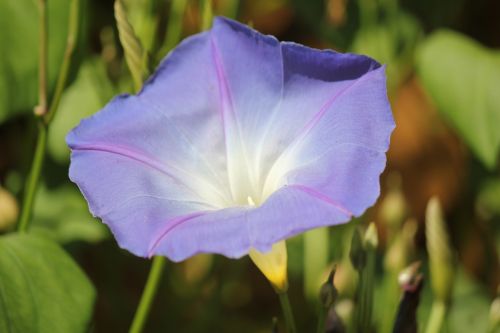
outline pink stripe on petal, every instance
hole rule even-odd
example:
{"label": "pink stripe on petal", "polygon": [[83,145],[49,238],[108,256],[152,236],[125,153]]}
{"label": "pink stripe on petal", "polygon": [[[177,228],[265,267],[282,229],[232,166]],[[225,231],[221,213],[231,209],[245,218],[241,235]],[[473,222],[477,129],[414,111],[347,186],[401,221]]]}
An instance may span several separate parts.
{"label": "pink stripe on petal", "polygon": [[200,212],[195,212],[190,214],[179,216],[168,221],[165,228],[160,235],[153,243],[150,247],[148,251],[148,257],[150,258],[155,254],[153,253],[159,245],[162,240],[175,228],[184,222],[191,220],[209,213],[205,211]]}
{"label": "pink stripe on petal", "polygon": [[312,196],[331,205],[335,207],[340,211],[350,217],[353,217],[354,215],[352,212],[343,206],[322,193],[319,192],[310,187],[302,185],[296,184],[292,184],[294,185],[288,185],[289,188],[294,188]]}

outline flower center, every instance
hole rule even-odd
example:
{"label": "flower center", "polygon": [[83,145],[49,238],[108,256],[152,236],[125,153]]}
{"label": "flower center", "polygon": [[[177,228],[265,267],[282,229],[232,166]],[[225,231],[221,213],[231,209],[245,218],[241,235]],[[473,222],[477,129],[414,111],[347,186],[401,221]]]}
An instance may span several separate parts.
{"label": "flower center", "polygon": [[253,207],[257,206],[256,205],[252,197],[250,196],[247,197],[248,205]]}

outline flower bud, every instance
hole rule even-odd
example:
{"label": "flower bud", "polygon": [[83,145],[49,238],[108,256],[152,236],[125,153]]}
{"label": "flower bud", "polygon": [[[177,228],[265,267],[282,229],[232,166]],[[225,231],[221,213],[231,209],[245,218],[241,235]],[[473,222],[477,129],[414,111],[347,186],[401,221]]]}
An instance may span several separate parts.
{"label": "flower bud", "polygon": [[336,270],[335,266],[330,273],[326,282],[321,286],[320,293],[320,299],[321,303],[324,308],[328,309],[332,306],[336,299],[338,295],[338,291],[336,289],[334,285],[334,279],[336,271]]}
{"label": "flower bud", "polygon": [[446,303],[450,300],[453,285],[454,265],[454,258],[441,207],[438,199],[434,196],[428,203],[426,211],[426,228],[427,248],[430,262],[431,284],[436,297]]}
{"label": "flower bud", "polygon": [[6,190],[0,187],[0,231],[4,231],[9,229],[15,222],[18,218],[19,210],[17,202],[13,196]]}
{"label": "flower bud", "polygon": [[365,248],[369,250],[377,249],[378,245],[378,237],[377,228],[374,222],[371,222],[368,227],[366,231],[364,236],[364,240]]}
{"label": "flower bud", "polygon": [[271,283],[277,292],[284,292],[288,289],[287,270],[287,254],[286,243],[284,240],[274,244],[269,252],[262,253],[252,248],[249,252],[249,256],[254,263],[264,275]]}
{"label": "flower bud", "polygon": [[387,270],[394,272],[398,272],[405,268],[408,264],[414,250],[414,240],[416,233],[418,229],[418,222],[414,219],[409,219],[403,226],[401,231],[396,234],[392,243],[388,249],[384,261],[384,265]]}

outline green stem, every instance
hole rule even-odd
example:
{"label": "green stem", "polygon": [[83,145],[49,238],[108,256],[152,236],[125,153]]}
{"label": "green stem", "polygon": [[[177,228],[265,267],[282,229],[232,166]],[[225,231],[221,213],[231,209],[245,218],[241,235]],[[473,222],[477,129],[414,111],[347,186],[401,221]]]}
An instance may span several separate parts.
{"label": "green stem", "polygon": [[447,307],[444,301],[438,300],[434,300],[431,310],[430,315],[426,329],[425,333],[439,333],[443,325],[447,310]]}
{"label": "green stem", "polygon": [[135,314],[129,333],[138,333],[142,332],[144,326],[150,310],[153,301],[160,282],[161,278],[166,262],[165,257],[155,256],[153,260],[152,266],[138,307]]}
{"label": "green stem", "polygon": [[78,25],[79,7],[79,0],[72,0],[70,8],[68,34],[66,50],[62,66],[59,75],[55,94],[48,112],[47,111],[47,27],[46,0],[39,0],[40,18],[40,24],[39,28],[40,32],[39,79],[39,103],[35,110],[35,115],[39,117],[38,126],[38,134],[34,157],[32,163],[25,188],[23,204],[17,228],[21,232],[27,232],[31,218],[34,201],[43,165],[47,142],[47,136],[50,123],[59,105],[60,98],[64,89],[66,82],[72,53],[74,48]]}
{"label": "green stem", "polygon": [[320,308],[318,316],[317,333],[325,333],[325,325],[327,313],[327,308],[324,307],[326,306],[320,305]]}
{"label": "green stem", "polygon": [[290,302],[286,291],[282,291],[284,292],[278,292],[278,294],[283,313],[283,314],[285,321],[286,329],[287,333],[294,333],[298,332],[296,330],[294,318]]}
{"label": "green stem", "polygon": [[355,331],[361,333],[367,333],[371,331],[372,322],[373,302],[374,285],[375,265],[375,248],[368,248],[366,251],[366,264],[359,273],[360,280],[359,278],[358,294],[353,326],[356,327]]}
{"label": "green stem", "polygon": [[79,20],[79,6],[80,8],[79,0],[71,0],[68,25],[68,32],[65,52],[62,64],[60,70],[55,90],[54,96],[51,103],[50,108],[44,118],[46,124],[49,124],[53,118],[58,108],[62,94],[66,84],[70,66],[75,47],[78,32]]}
{"label": "green stem", "polygon": [[23,205],[18,226],[18,231],[22,232],[26,232],[28,228],[34,202],[34,200],[43,164],[47,140],[47,127],[41,120],[38,125],[39,128],[37,142],[35,152],[30,171],[26,184]]}

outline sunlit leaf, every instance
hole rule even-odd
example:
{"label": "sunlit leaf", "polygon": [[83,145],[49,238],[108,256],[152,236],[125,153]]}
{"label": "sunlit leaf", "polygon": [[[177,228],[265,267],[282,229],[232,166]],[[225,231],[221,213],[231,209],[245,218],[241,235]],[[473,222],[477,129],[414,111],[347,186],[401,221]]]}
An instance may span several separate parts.
{"label": "sunlit leaf", "polygon": [[453,31],[442,30],[431,35],[421,47],[417,62],[419,74],[425,87],[440,111],[458,131],[476,155],[491,170],[496,164],[500,143],[500,133],[499,129],[500,119],[500,96],[498,92],[500,85],[500,52],[487,49],[471,39]]}
{"label": "sunlit leaf", "polygon": [[55,243],[39,236],[20,234],[12,234],[0,237],[0,332],[45,332],[49,333],[84,332],[88,331],[88,325],[91,317],[95,294],[95,290],[86,276],[66,252]]}
{"label": "sunlit leaf", "polygon": [[81,119],[88,117],[103,107],[113,96],[115,92],[106,74],[106,70],[102,61],[96,58],[91,58],[82,64],[75,82],[65,91],[62,97],[57,115],[51,124],[48,141],[48,151],[54,159],[61,163],[67,163],[69,160],[69,149],[66,144],[65,137],[69,131],[79,123]]}

